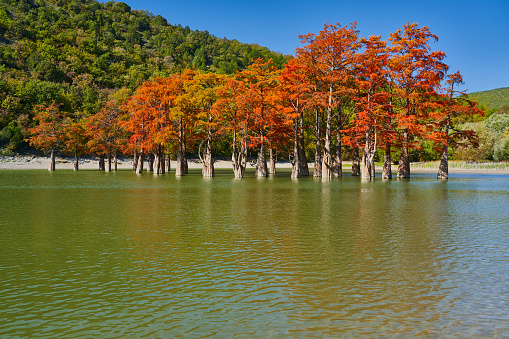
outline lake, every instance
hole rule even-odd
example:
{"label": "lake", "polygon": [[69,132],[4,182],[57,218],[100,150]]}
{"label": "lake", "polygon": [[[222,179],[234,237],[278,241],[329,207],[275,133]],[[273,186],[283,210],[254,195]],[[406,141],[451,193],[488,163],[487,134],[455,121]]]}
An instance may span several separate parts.
{"label": "lake", "polygon": [[447,182],[436,181],[434,173],[414,173],[410,180],[364,182],[348,175],[341,179],[324,181],[311,178],[291,179],[289,171],[282,171],[274,177],[259,179],[250,171],[244,179],[234,179],[231,170],[217,170],[215,179],[203,179],[198,170],[178,179],[173,173],[159,176],[148,174],[137,175],[130,171],[109,172],[87,171],[1,170],[0,175],[0,338],[135,338],[216,337],[221,338],[384,337],[509,337],[509,175],[452,174]]}

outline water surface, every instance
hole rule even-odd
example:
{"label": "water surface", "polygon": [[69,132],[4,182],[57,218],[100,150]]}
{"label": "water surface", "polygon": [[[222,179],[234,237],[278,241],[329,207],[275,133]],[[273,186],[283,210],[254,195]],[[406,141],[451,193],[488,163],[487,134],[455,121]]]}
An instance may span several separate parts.
{"label": "water surface", "polygon": [[434,180],[435,174],[414,174],[411,180],[363,182],[349,176],[328,182],[309,178],[294,180],[285,171],[272,178],[257,179],[251,171],[243,180],[233,179],[231,171],[220,171],[214,179],[203,179],[198,171],[177,179],[173,173],[160,176],[134,174],[130,171],[107,173],[95,171],[2,171],[0,178],[0,337],[63,338],[185,337],[288,338],[317,337],[509,337],[509,215],[509,175],[452,175],[448,182]]}

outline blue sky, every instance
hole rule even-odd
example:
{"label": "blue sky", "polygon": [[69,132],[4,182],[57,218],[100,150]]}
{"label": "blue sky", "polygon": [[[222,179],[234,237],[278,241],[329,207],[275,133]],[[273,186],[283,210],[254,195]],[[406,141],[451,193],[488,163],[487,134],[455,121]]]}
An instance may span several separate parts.
{"label": "blue sky", "polygon": [[364,0],[308,1],[294,0],[266,1],[268,0],[242,1],[165,0],[146,1],[138,0],[124,0],[131,8],[146,10],[156,15],[160,14],[167,19],[169,23],[187,26],[194,30],[208,30],[211,34],[221,38],[235,39],[245,43],[254,43],[285,54],[294,54],[295,48],[301,45],[298,38],[298,34],[317,33],[322,29],[325,22],[347,25],[356,21],[361,36],[382,35],[385,39],[391,33],[408,22],[430,27],[431,32],[439,36],[439,42],[432,45],[433,50],[443,50],[447,56],[446,62],[450,67],[450,72],[461,71],[466,82],[462,89],[472,92],[509,86],[509,0],[419,0]]}

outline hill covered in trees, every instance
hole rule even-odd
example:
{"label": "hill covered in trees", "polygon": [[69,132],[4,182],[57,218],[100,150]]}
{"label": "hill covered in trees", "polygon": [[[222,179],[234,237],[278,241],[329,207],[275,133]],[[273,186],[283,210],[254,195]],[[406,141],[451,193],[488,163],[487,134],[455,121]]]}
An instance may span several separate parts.
{"label": "hill covered in trees", "polygon": [[97,113],[102,103],[115,92],[123,91],[125,97],[148,79],[173,74],[189,68],[223,74],[232,74],[247,67],[255,58],[272,59],[275,66],[281,68],[290,57],[274,52],[255,44],[243,44],[238,41],[218,38],[205,31],[199,31],[169,23],[162,16],[139,10],[132,10],[126,3],[109,1],[105,3],[92,0],[0,0],[0,146],[15,150],[21,147],[37,105],[55,102],[66,112],[76,115],[89,115]]}
{"label": "hill covered in trees", "polygon": [[509,87],[500,88],[486,91],[475,92],[468,95],[470,99],[478,102],[480,106],[484,107],[491,111],[495,111],[499,109],[504,106],[509,106]]}

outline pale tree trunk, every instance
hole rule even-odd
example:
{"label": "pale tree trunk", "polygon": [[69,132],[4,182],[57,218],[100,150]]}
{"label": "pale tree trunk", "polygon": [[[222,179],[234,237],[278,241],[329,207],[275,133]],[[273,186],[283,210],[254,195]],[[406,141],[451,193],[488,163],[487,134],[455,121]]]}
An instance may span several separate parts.
{"label": "pale tree trunk", "polygon": [[[448,178],[448,153],[449,131],[450,119],[449,116],[446,125],[446,141],[441,159],[440,165],[438,170],[437,179],[443,180],[447,180]],[[451,101],[452,99],[452,93],[451,95]]]}
{"label": "pale tree trunk", "polygon": [[386,143],[384,157],[383,168],[382,175],[382,179],[392,179],[392,166],[391,151],[391,147],[390,143]]}
{"label": "pale tree trunk", "polygon": [[361,178],[366,180],[370,180],[375,178],[375,167],[374,158],[376,151],[377,140],[376,127],[376,123],[374,129],[370,128],[366,131],[365,144],[362,160],[361,173]]}
{"label": "pale tree trunk", "polygon": [[205,142],[205,148],[203,152],[203,158],[200,152],[201,152],[199,149],[199,155],[203,165],[202,174],[205,177],[213,177],[214,175],[214,163],[212,155],[212,138],[210,130],[208,131],[207,132],[207,138]]}
{"label": "pale tree trunk", "polygon": [[177,159],[176,172],[176,176],[181,176],[185,175],[185,167],[183,157],[183,152],[181,148],[179,148],[177,155]]}
{"label": "pale tree trunk", "polygon": [[50,161],[48,170],[51,171],[55,171],[55,162],[56,164],[55,157],[55,152],[56,151],[52,150],[50,152]]}
{"label": "pale tree trunk", "polygon": [[298,121],[296,118],[294,121],[294,151],[293,149],[294,157],[292,163],[292,170],[291,177],[293,178],[297,178],[301,176],[301,167],[300,154],[299,143],[298,132],[299,128],[298,125]]}
{"label": "pale tree trunk", "polygon": [[78,171],[79,169],[79,160],[78,155],[75,151],[74,166],[74,171]]}
{"label": "pale tree trunk", "polygon": [[447,180],[448,178],[448,147],[446,146],[445,145],[444,150],[441,159],[440,165],[438,171],[437,179],[443,180]]}
{"label": "pale tree trunk", "polygon": [[118,167],[117,155],[116,151],[114,151],[113,158],[113,166],[114,164],[113,170],[116,171],[117,171]]}
{"label": "pale tree trunk", "polygon": [[154,158],[153,167],[154,169],[153,174],[156,175],[161,174],[160,171],[160,160],[161,162],[160,156],[159,149],[157,148],[154,153]]}
{"label": "pale tree trunk", "polygon": [[410,178],[410,165],[408,149],[408,132],[406,128],[404,131],[403,139],[404,138],[399,162],[398,167],[397,177],[400,178]]}
{"label": "pale tree trunk", "polygon": [[323,153],[322,166],[322,178],[327,179],[331,179],[333,171],[332,148],[332,84],[329,90],[329,103],[327,111],[326,127],[325,132],[325,137]]}
{"label": "pale tree trunk", "polygon": [[256,166],[256,176],[261,177],[267,177],[268,175],[267,163],[265,153],[265,145],[262,138],[262,142],[259,150],[258,155]]}
{"label": "pale tree trunk", "polygon": [[315,123],[316,121],[315,128],[315,135],[316,139],[315,144],[315,151],[314,172],[314,177],[321,177],[322,175],[322,168],[321,145],[321,120],[319,114],[319,110],[315,108]]}
{"label": "pale tree trunk", "polygon": [[144,159],[144,155],[141,151],[138,155],[138,159],[137,164],[136,173],[141,174],[143,171]]}
{"label": "pale tree trunk", "polygon": [[359,150],[357,146],[354,146],[353,152],[352,167],[352,171],[351,175],[354,176],[360,176],[360,167]]}
{"label": "pale tree trunk", "polygon": [[110,170],[111,172],[112,166],[112,157],[111,153],[108,153],[107,158],[107,163],[105,169],[105,170],[109,172]]}
{"label": "pale tree trunk", "polygon": [[247,158],[247,140],[243,139],[240,145],[240,149],[237,149],[237,133],[238,132],[234,131],[232,145],[232,165],[234,173],[235,178],[243,178],[246,166]]}
{"label": "pale tree trunk", "polygon": [[105,171],[105,159],[103,154],[99,155],[99,162],[98,166],[100,171]]}
{"label": "pale tree trunk", "polygon": [[139,158],[137,150],[134,150],[133,161],[133,171],[136,171],[138,166],[138,162]]}
{"label": "pale tree trunk", "polygon": [[276,162],[277,152],[275,152],[274,153],[273,148],[269,148],[269,174],[274,175],[276,174]]}

